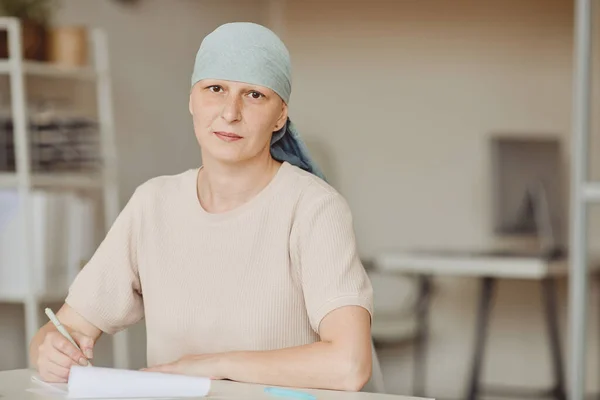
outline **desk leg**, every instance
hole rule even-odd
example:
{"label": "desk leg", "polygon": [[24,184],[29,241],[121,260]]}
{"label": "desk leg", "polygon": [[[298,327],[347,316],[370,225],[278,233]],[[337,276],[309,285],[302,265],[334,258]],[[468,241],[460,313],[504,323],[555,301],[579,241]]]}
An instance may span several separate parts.
{"label": "desk leg", "polygon": [[416,397],[425,397],[426,375],[426,371],[427,365],[426,360],[427,354],[427,345],[429,333],[429,313],[431,293],[431,277],[426,275],[421,275],[419,285],[419,296],[416,313],[417,317],[417,337],[415,343],[413,382],[413,395]]}
{"label": "desk leg", "polygon": [[481,373],[483,365],[484,353],[487,336],[487,329],[489,324],[493,295],[496,282],[496,278],[486,277],[481,280],[481,288],[477,320],[475,348],[473,356],[467,400],[476,400],[479,394]]}
{"label": "desk leg", "polygon": [[554,372],[554,386],[552,390],[553,397],[558,400],[566,400],[566,394],[565,389],[563,359],[561,349],[559,333],[559,326],[556,303],[556,294],[555,279],[551,277],[547,277],[542,282],[542,293],[545,311],[552,360]]}

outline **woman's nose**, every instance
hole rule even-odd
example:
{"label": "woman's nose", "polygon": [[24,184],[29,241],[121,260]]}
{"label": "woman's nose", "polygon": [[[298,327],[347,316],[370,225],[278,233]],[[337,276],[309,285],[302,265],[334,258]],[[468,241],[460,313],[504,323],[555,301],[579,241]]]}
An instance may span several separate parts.
{"label": "woman's nose", "polygon": [[223,119],[230,123],[233,122],[241,120],[241,104],[240,100],[237,96],[231,95],[226,98],[221,115]]}

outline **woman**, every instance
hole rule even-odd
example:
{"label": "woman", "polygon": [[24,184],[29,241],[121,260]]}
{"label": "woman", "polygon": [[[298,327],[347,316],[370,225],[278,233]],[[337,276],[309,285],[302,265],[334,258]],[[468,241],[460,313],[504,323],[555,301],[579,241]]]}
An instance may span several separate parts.
{"label": "woman", "polygon": [[231,23],[221,26],[203,40],[195,60],[189,103],[195,134],[201,149],[202,167],[173,176],[156,177],[139,186],[95,253],[73,283],[58,317],[73,333],[83,352],[79,352],[48,323],[36,334],[31,344],[31,360],[46,381],[65,382],[72,364],[86,364],[93,356],[93,344],[103,332],[113,334],[144,318],[146,323],[148,370],[275,385],[359,391],[368,380],[371,372],[370,326],[372,310],[372,287],[357,254],[350,210],[342,196],[320,178],[320,174],[288,119],[288,103],[291,89],[289,55],[283,43],[270,30],[252,23]]}

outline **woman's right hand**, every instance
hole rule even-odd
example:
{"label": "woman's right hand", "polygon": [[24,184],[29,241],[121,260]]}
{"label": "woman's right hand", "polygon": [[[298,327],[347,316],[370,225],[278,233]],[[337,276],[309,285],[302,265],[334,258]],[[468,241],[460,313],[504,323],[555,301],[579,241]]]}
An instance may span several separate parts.
{"label": "woman's right hand", "polygon": [[47,382],[67,382],[71,366],[76,365],[87,366],[89,361],[93,356],[94,339],[77,332],[69,332],[82,351],[80,351],[67,339],[59,331],[53,330],[46,334],[43,341],[38,350],[37,367],[39,373],[42,379]]}

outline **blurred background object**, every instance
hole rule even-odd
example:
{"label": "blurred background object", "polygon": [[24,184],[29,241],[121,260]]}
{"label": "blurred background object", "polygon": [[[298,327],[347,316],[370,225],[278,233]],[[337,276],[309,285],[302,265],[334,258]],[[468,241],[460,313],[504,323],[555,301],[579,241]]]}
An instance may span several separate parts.
{"label": "blurred background object", "polygon": [[[47,60],[48,36],[48,27],[51,22],[51,18],[56,6],[57,0],[0,0],[0,15],[17,18],[20,20],[22,28],[23,58],[29,60],[43,61]],[[6,32],[0,32],[0,58],[4,58],[8,57],[8,44]]]}
{"label": "blurred background object", "polygon": [[55,26],[50,28],[49,33],[49,46],[48,44],[49,61],[61,65],[75,67],[85,66],[87,64],[88,52],[87,46],[88,42],[87,33],[87,28],[82,26]]}
{"label": "blurred background object", "polygon": [[[9,51],[4,59],[0,59],[0,71],[7,80],[3,82],[3,106],[0,123],[0,161],[0,194],[4,204],[0,241],[0,303],[23,305],[24,317],[24,342],[28,343],[41,325],[40,310],[49,303],[62,303],[69,286],[78,272],[88,261],[120,210],[118,188],[112,97],[106,35],[102,29],[94,28],[88,42],[87,28],[65,28],[48,24],[50,2],[17,2],[5,1],[2,11],[13,16],[0,18],[0,31],[4,32]],[[44,39],[51,33],[51,41],[43,41],[44,57],[27,57],[27,25],[34,19],[44,31]],[[115,361],[128,358],[128,352],[116,334],[114,344]],[[87,65],[88,57],[94,64]]]}

